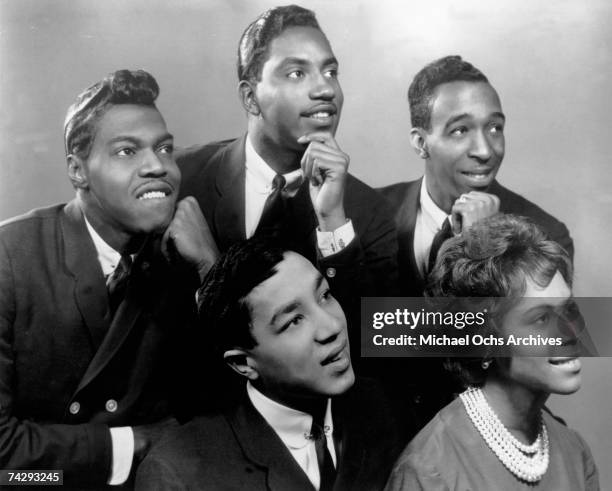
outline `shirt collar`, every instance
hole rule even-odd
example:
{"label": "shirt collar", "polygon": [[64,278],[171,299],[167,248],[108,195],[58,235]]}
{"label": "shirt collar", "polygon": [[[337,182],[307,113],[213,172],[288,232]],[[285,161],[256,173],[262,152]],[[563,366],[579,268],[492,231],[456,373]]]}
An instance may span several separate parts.
{"label": "shirt collar", "polygon": [[[250,135],[247,134],[245,145],[246,167],[246,172],[253,191],[260,194],[269,194],[272,190],[272,182],[276,173],[263,159],[255,150],[250,139]],[[282,174],[286,181],[284,190],[291,195],[295,193],[303,181],[303,177],[301,169],[297,169],[286,174]]]}
{"label": "shirt collar", "polygon": [[[289,448],[296,449],[303,448],[311,442],[310,434],[312,425],[312,417],[310,414],[285,406],[274,401],[263,394],[254,387],[249,381],[247,384],[247,393],[250,400],[255,408]],[[333,431],[333,424],[331,410],[331,399],[328,399],[324,423],[326,435]]]}
{"label": "shirt collar", "polygon": [[434,233],[441,229],[445,220],[450,217],[446,212],[437,206],[428,193],[426,185],[426,178],[424,175],[422,182],[420,194],[420,205],[423,216],[425,226]]}
{"label": "shirt collar", "polygon": [[93,241],[97,254],[97,258],[101,266],[104,276],[112,274],[121,258],[120,253],[115,250],[103,240],[86,218],[85,213],[83,215],[87,229]]}

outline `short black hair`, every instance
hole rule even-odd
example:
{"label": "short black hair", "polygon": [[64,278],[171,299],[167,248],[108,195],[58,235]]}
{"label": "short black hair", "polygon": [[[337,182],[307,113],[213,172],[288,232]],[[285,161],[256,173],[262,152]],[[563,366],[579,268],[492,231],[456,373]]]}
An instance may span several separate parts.
{"label": "short black hair", "polygon": [[485,75],[471,64],[465,61],[458,54],[441,58],[430,63],[417,73],[409,87],[408,96],[412,126],[431,130],[431,117],[434,93],[437,87],[445,83],[457,81],[480,82],[489,83]]}
{"label": "short black hair", "polygon": [[[441,247],[434,267],[428,278],[425,295],[435,297],[487,297],[488,317],[499,326],[506,314],[525,293],[527,277],[541,287],[547,286],[558,271],[568,285],[572,285],[573,268],[569,255],[559,244],[553,241],[535,224],[527,218],[508,214],[500,213],[476,223],[457,236],[446,241]],[[453,358],[446,361],[446,367],[467,385],[481,385],[485,380],[486,372],[481,365],[483,358]]]}
{"label": "short black hair", "polygon": [[257,344],[251,333],[251,308],[246,298],[253,289],[275,274],[277,265],[284,259],[284,253],[289,250],[279,242],[267,237],[256,236],[250,239],[234,244],[217,261],[205,278],[198,292],[198,310],[201,323],[210,334],[215,348],[222,352],[235,347],[248,349],[253,347]]}
{"label": "short black hair", "polygon": [[267,58],[269,46],[274,39],[279,36],[287,29],[291,27],[313,27],[322,32],[315,15],[312,11],[296,5],[290,5],[272,8],[261,14],[249,25],[241,36],[238,48],[238,60],[237,65],[238,79],[242,81],[260,80],[262,68]]}
{"label": "short black hair", "polygon": [[73,154],[83,159],[88,159],[96,132],[96,124],[110,106],[121,104],[134,104],[155,107],[155,101],[159,94],[159,87],[154,77],[146,71],[122,69],[111,73],[101,80],[83,91],[68,109],[64,125],[64,136],[66,155]]}

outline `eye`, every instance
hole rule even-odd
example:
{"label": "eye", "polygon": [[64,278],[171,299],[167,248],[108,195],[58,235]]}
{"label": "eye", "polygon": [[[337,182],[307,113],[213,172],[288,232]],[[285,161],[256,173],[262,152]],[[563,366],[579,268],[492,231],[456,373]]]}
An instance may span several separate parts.
{"label": "eye", "polygon": [[463,126],[462,126],[452,129],[449,135],[456,136],[460,136],[464,135],[468,131],[467,127]]}
{"label": "eye", "polygon": [[174,148],[173,144],[164,144],[159,147],[158,150],[159,153],[168,154],[172,154],[174,150]]}
{"label": "eye", "polygon": [[336,68],[332,68],[334,69],[329,69],[324,72],[324,76],[328,78],[334,79],[338,77],[338,69]]}
{"label": "eye", "polygon": [[551,316],[549,312],[544,312],[540,314],[534,319],[534,324],[539,325],[543,325],[548,323],[550,319]]}
{"label": "eye", "polygon": [[136,153],[134,149],[127,147],[122,147],[124,148],[120,148],[115,154],[121,157],[132,156]]}
{"label": "eye", "polygon": [[298,315],[293,316],[288,322],[284,324],[281,330],[281,332],[293,326],[296,326],[300,324],[304,318],[305,317],[301,314],[296,314]]}
{"label": "eye", "polygon": [[296,79],[303,78],[304,76],[304,72],[301,70],[293,70],[287,74],[287,77],[291,79]]}
{"label": "eye", "polygon": [[502,134],[504,129],[503,125],[499,124],[493,124],[490,129],[490,133],[495,134]]}

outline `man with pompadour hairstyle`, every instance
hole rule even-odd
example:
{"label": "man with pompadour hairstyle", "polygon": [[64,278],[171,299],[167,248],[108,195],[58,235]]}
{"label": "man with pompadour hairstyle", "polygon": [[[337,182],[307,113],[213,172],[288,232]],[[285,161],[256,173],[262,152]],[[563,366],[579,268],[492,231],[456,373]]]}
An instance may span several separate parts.
{"label": "man with pompadour hairstyle", "polygon": [[166,428],[177,425],[173,415],[185,414],[182,405],[188,373],[183,369],[195,314],[194,292],[218,254],[200,209],[192,197],[177,202],[180,174],[173,157],[173,138],[154,103],[160,90],[154,78],[145,71],[122,70],[112,73],[83,92],[69,109],[64,128],[68,176],[77,194],[71,202],[34,210],[0,224],[0,435],[0,469],[63,471],[63,484],[76,489],[97,488],[130,483],[129,475]]}

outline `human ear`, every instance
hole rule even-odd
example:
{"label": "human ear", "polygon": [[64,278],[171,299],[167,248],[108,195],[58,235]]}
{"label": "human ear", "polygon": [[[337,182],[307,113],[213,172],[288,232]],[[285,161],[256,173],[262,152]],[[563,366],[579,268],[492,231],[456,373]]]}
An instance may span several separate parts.
{"label": "human ear", "polygon": [[252,381],[256,380],[260,376],[250,355],[245,350],[239,349],[231,349],[226,351],[225,351],[223,356],[225,361],[234,371]]}
{"label": "human ear", "polygon": [[69,178],[72,184],[75,188],[84,189],[88,188],[88,182],[83,159],[73,154],[67,155],[67,170]]}
{"label": "human ear", "polygon": [[245,110],[250,114],[254,116],[259,116],[261,112],[257,100],[254,84],[250,81],[242,80],[239,84],[238,88],[241,102]]}
{"label": "human ear", "polygon": [[410,138],[411,144],[417,154],[421,158],[425,159],[429,158],[429,154],[427,146],[425,131],[421,128],[412,128],[410,134]]}

